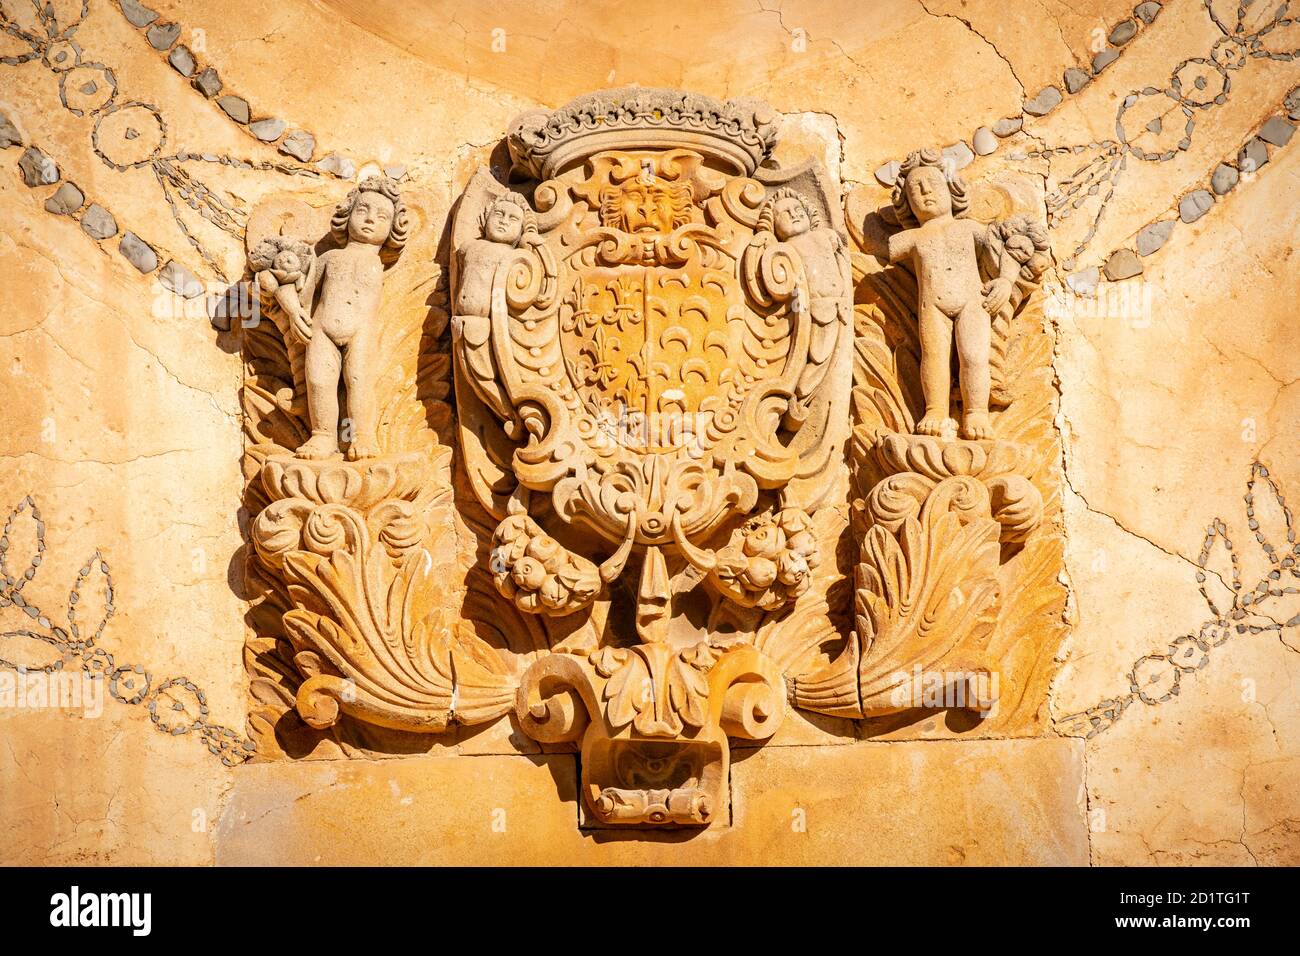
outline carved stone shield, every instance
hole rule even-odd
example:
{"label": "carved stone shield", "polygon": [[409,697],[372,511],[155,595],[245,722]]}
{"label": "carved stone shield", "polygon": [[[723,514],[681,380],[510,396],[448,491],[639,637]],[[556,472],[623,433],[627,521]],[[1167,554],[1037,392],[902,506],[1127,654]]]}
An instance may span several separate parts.
{"label": "carved stone shield", "polygon": [[[596,130],[586,129],[588,104],[517,120],[509,139],[518,169],[535,178],[518,190],[510,190],[482,170],[470,185],[456,218],[454,276],[458,301],[479,307],[456,317],[460,401],[496,414],[506,441],[484,440],[481,418],[462,417],[462,439],[479,499],[503,519],[510,496],[549,491],[556,515],[591,527],[612,545],[671,546],[709,568],[708,538],[731,520],[750,514],[763,492],[777,491],[824,468],[826,445],[844,437],[830,411],[843,411],[847,380],[823,389],[831,369],[845,357],[851,286],[840,232],[838,203],[812,163],[787,173],[760,168],[776,138],[770,115],[745,104],[656,103],[654,91],[638,91]],[[780,234],[773,205],[797,204],[801,232]],[[489,218],[504,216],[523,209],[520,227],[493,240]]]}
{"label": "carved stone shield", "polygon": [[[784,713],[780,668],[749,641],[759,615],[779,612],[803,594],[821,555],[812,515],[842,485],[850,379],[852,284],[837,190],[815,159],[785,171],[772,162],[778,118],[760,103],[715,100],[671,91],[619,90],[586,96],[558,110],[518,117],[507,136],[514,167],[504,181],[480,169],[462,197],[453,225],[453,348],[463,463],[472,489],[497,523],[489,559],[495,587],[521,610],[553,620],[560,652],[541,657],[522,678],[516,710],[525,732],[543,741],[581,740],[586,808],[605,824],[707,825],[719,811],[730,736],[769,737]],[[729,605],[750,623],[720,631],[712,621]],[[677,594],[696,591],[694,614],[683,613]],[[637,577],[628,589],[614,587],[629,567]]]}

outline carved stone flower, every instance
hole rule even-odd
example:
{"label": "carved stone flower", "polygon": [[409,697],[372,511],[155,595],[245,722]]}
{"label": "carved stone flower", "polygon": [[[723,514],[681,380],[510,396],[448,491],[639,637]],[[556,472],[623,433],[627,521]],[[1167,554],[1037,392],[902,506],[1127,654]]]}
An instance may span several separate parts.
{"label": "carved stone flower", "polygon": [[749,557],[772,558],[779,554],[784,544],[784,535],[777,523],[765,523],[752,528],[745,534],[744,543],[744,553]]}
{"label": "carved stone flower", "polygon": [[525,556],[515,563],[511,572],[511,577],[520,588],[535,590],[541,588],[546,576],[546,570],[542,563],[534,558]]}
{"label": "carved stone flower", "polygon": [[751,557],[744,567],[739,576],[743,584],[749,589],[760,590],[770,587],[775,581],[777,577],[777,564],[769,558],[762,556]]}
{"label": "carved stone flower", "polygon": [[276,291],[280,285],[301,284],[310,268],[315,253],[306,242],[286,236],[273,236],[261,241],[249,254],[250,266],[257,277],[259,287],[268,294]]}
{"label": "carved stone flower", "polygon": [[791,550],[783,554],[779,560],[777,577],[786,587],[797,588],[805,583],[809,570],[808,562],[804,555]]}
{"label": "carved stone flower", "polygon": [[518,608],[526,612],[559,615],[569,614],[587,605],[600,590],[599,572],[592,562],[570,552],[525,514],[507,516],[494,533],[490,565],[498,592],[513,601]]}

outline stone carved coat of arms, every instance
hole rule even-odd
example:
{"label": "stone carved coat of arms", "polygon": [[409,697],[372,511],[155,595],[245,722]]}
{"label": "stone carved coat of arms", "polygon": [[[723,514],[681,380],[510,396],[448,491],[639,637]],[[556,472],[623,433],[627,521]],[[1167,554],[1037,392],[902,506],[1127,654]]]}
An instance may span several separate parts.
{"label": "stone carved coat of arms", "polygon": [[[586,618],[554,656],[542,660],[522,680],[527,731],[544,740],[574,739],[583,723],[584,751],[601,779],[591,809],[605,820],[707,823],[718,810],[716,787],[725,772],[726,732],[767,736],[779,720],[784,689],[779,670],[752,646],[717,627],[730,611],[776,610],[804,592],[821,557],[812,517],[835,490],[836,449],[846,440],[852,283],[839,200],[814,162],[787,172],[764,166],[776,137],[775,117],[760,104],[638,93],[593,96],[553,113],[526,114],[513,124],[507,141],[528,194],[479,172],[462,198],[453,226],[453,335],[461,441],[474,492],[499,523],[493,536],[492,568],[500,593],[528,612]],[[625,634],[591,604],[625,602],[635,627]],[[561,682],[582,700],[557,703],[552,688]],[[708,609],[703,621],[680,613],[688,600]]]}
{"label": "stone carved coat of arms", "polygon": [[[997,610],[999,543],[1018,549],[1043,516],[1020,443],[914,435],[905,382],[879,324],[863,339],[862,275],[838,183],[815,157],[784,167],[773,158],[781,119],[762,103],[656,90],[608,90],[515,119],[505,137],[510,162],[476,172],[451,213],[445,309],[455,431],[434,438],[416,413],[432,336],[336,338],[328,311],[330,284],[358,283],[380,314],[383,271],[419,235],[393,182],[364,183],[332,216],[331,236],[249,237],[252,266],[293,368],[313,397],[311,439],[289,454],[287,440],[253,446],[251,535],[268,604],[282,610],[281,666],[260,684],[287,687],[298,716],[313,728],[343,721],[431,734],[511,718],[535,742],[580,749],[584,811],[591,825],[707,826],[726,813],[730,740],[771,738],[790,705],[852,719],[896,710],[888,671],[955,660],[977,668]],[[998,351],[1042,266],[1021,226],[981,232],[960,222],[954,232],[975,237],[999,284],[993,336]],[[499,620],[528,633],[529,652],[510,656],[468,625]],[[366,434],[335,453],[334,418],[319,427],[317,406],[336,416],[336,391]],[[468,576],[491,585],[454,605],[466,531],[473,540]],[[876,297],[886,304],[916,297],[915,286]],[[864,424],[865,395],[887,412]]]}

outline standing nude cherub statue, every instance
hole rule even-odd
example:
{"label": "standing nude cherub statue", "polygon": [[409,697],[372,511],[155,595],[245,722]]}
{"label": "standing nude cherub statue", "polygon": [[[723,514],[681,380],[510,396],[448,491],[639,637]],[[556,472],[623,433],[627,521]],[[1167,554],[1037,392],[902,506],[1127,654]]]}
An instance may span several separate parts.
{"label": "standing nude cherub statue", "polygon": [[[257,276],[259,286],[273,293],[288,317],[290,333],[306,345],[305,372],[311,437],[295,451],[299,458],[324,459],[339,454],[339,381],[344,382],[352,436],[346,455],[351,461],[378,455],[374,383],[379,370],[374,367],[374,348],[379,331],[379,309],[384,269],[395,261],[407,240],[407,214],[396,183],[385,177],[371,177],[360,183],[336,209],[331,220],[331,234],[338,245],[305,263],[288,248],[266,250],[276,256]],[[260,264],[260,247],[251,257],[256,270]]]}
{"label": "standing nude cherub statue", "polygon": [[452,320],[453,333],[461,340],[460,354],[477,393],[501,419],[508,423],[514,419],[514,412],[499,382],[490,345],[492,302],[493,292],[499,271],[508,267],[522,246],[532,246],[539,242],[535,215],[522,195],[509,191],[487,205],[480,221],[481,235],[456,249],[457,287]]}
{"label": "standing nude cherub statue", "polygon": [[798,252],[807,282],[808,306],[812,324],[807,364],[795,389],[798,396],[804,399],[815,390],[827,368],[826,364],[833,353],[840,329],[849,326],[852,297],[852,276],[850,263],[841,235],[823,225],[820,213],[792,188],[784,187],[777,190],[768,198],[759,215],[757,226],[758,232],[771,231],[779,242],[790,245]]}
{"label": "standing nude cherub statue", "polygon": [[979,270],[978,251],[988,226],[965,217],[968,205],[964,184],[955,173],[946,173],[941,152],[932,148],[912,152],[902,164],[893,193],[893,211],[903,230],[889,238],[889,261],[911,260],[918,282],[918,314],[921,345],[921,376],[926,412],[915,428],[916,434],[940,436],[949,419],[951,384],[951,348],[956,337],[963,411],[960,433],[967,440],[993,439],[989,414],[991,318],[1008,304],[1021,264],[1009,251],[1002,252],[996,277],[985,284]]}

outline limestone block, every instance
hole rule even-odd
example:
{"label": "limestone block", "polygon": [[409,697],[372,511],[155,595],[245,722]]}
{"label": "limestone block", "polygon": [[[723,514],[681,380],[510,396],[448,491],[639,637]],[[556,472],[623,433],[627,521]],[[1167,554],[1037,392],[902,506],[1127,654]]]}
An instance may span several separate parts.
{"label": "limestone block", "polygon": [[0,866],[211,866],[215,851],[213,838],[231,780],[230,771],[199,746],[154,731],[141,708],[127,709],[112,699],[104,689],[100,707],[83,710],[0,708],[0,733],[8,745],[0,748],[0,777],[4,780],[0,810]]}
{"label": "limestone block", "polygon": [[577,769],[573,756],[487,756],[366,761],[252,764],[237,769],[232,794],[215,832],[216,860],[220,865],[341,865],[368,859],[386,864],[453,865],[459,861],[481,865],[519,865],[528,859],[553,866],[573,859],[582,842],[576,827]]}
{"label": "limestone block", "polygon": [[232,794],[214,835],[218,863],[229,865],[325,865],[378,860],[390,865],[572,865],[576,864],[777,865],[1084,865],[1089,857],[1084,815],[1082,743],[1058,740],[867,744],[850,747],[787,747],[748,752],[733,766],[734,817],[729,823],[668,844],[636,837],[631,831],[594,842],[577,832],[577,774],[572,756],[493,756],[375,761],[252,764],[234,770]]}

